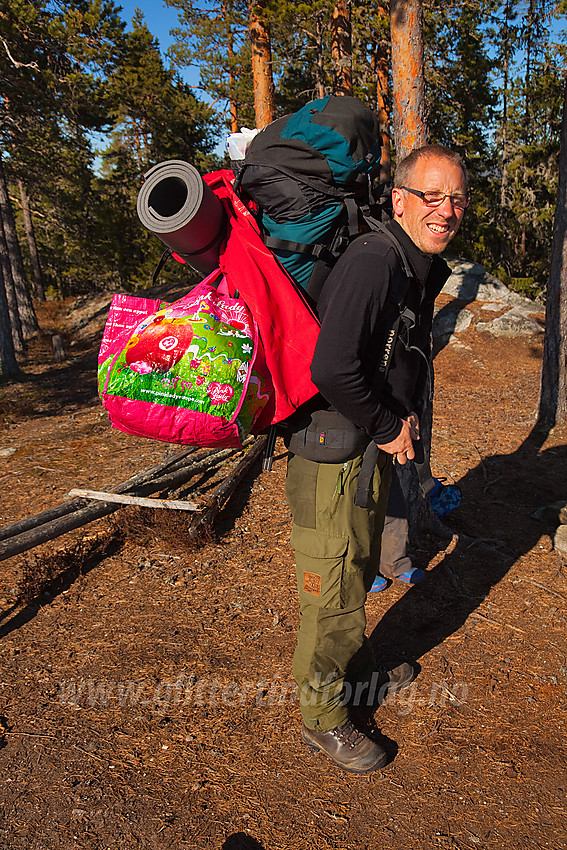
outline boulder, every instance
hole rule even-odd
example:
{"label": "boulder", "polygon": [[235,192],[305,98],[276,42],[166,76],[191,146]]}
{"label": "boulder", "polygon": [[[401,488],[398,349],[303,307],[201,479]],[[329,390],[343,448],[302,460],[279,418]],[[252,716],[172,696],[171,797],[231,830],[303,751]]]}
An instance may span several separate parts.
{"label": "boulder", "polygon": [[565,561],[567,561],[567,525],[560,525],[557,529],[553,537],[553,543],[556,553]]}
{"label": "boulder", "polygon": [[433,321],[433,337],[448,340],[452,334],[461,332],[467,329],[470,325],[474,315],[468,310],[449,304],[437,311]]}
{"label": "boulder", "polygon": [[494,336],[515,336],[527,334],[536,334],[544,332],[544,327],[537,322],[533,315],[538,312],[537,308],[530,302],[531,306],[521,305],[517,305],[503,314],[488,322],[478,322],[475,328],[479,331],[487,331]]}
{"label": "boulder", "polygon": [[489,273],[480,265],[469,261],[460,260],[449,262],[452,272],[442,291],[454,296],[458,300],[468,302],[476,301],[493,302],[512,305],[516,304],[533,303],[508,289],[505,284]]}
{"label": "boulder", "polygon": [[449,262],[452,272],[443,289],[443,293],[453,296],[454,300],[437,311],[434,320],[434,335],[446,342],[455,334],[469,327],[473,318],[472,314],[465,309],[466,304],[479,301],[483,309],[495,313],[504,310],[502,314],[489,321],[476,323],[476,330],[486,331],[495,336],[513,336],[542,333],[545,328],[533,317],[543,311],[540,305],[512,291],[496,277],[488,273],[481,265],[465,260],[454,260]]}

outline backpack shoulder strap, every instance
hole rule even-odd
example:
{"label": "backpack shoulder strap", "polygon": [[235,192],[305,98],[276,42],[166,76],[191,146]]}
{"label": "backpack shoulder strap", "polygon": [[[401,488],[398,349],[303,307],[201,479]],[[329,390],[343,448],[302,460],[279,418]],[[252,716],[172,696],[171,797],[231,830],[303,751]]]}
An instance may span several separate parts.
{"label": "backpack shoulder strap", "polygon": [[400,260],[403,274],[396,277],[391,281],[387,300],[396,305],[393,314],[387,325],[384,349],[376,373],[376,382],[380,384],[385,381],[390,367],[393,352],[399,335],[402,329],[408,330],[415,326],[416,316],[414,312],[404,304],[410,281],[415,277],[412,267],[400,242],[395,235],[380,222],[370,216],[365,216],[365,221],[372,231],[382,236],[393,246]]}
{"label": "backpack shoulder strap", "polygon": [[378,233],[387,239],[396,251],[400,260],[406,278],[410,279],[414,279],[414,273],[404,250],[400,242],[395,235],[380,222],[371,216],[364,215],[364,221],[372,231]]}

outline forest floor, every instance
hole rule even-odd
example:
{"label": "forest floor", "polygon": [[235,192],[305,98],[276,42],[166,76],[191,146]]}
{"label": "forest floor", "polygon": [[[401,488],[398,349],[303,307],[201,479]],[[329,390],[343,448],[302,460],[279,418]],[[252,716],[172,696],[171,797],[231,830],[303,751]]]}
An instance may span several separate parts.
{"label": "forest floor", "polygon": [[[425,582],[410,589],[397,581],[367,601],[368,633],[377,649],[418,663],[418,677],[409,688],[380,705],[373,719],[392,758],[384,770],[363,777],[347,774],[301,743],[299,711],[291,675],[297,618],[294,557],[288,543],[291,521],[284,494],[285,453],[278,450],[273,471],[251,474],[216,522],[214,532],[194,543],[187,538],[183,515],[126,509],[28,553],[3,561],[0,573],[0,847],[4,850],[102,850],[223,848],[227,850],[356,850],[424,848],[567,848],[565,703],[567,570],[551,547],[554,526],[531,517],[536,508],[566,497],[567,429],[541,435],[534,431],[542,348],[541,337],[494,338],[471,327],[437,354],[432,470],[462,488],[463,503],[446,521],[463,541],[430,539],[415,553],[415,563],[428,571]],[[34,341],[23,378],[0,386],[0,444],[1,526],[60,503],[72,487],[105,489],[160,460],[172,448],[112,431],[95,394],[96,353],[106,307],[101,300],[98,322],[80,322],[82,305],[48,302],[39,314],[44,330],[63,333],[69,360],[54,366],[47,333]]]}

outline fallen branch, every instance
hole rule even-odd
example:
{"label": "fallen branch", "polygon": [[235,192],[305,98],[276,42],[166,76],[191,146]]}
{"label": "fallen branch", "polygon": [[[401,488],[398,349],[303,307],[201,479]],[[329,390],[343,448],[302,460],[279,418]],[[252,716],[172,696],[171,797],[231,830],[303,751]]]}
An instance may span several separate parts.
{"label": "fallen branch", "polygon": [[210,525],[239,484],[261,456],[265,448],[267,440],[267,436],[261,436],[248,451],[232,473],[228,475],[216,489],[203,508],[202,512],[195,518],[189,530],[189,536],[193,538],[199,534],[202,526]]}
{"label": "fallen branch", "polygon": [[526,579],[531,583],[540,589],[544,590],[550,594],[567,601],[567,596],[533,579]]}
{"label": "fallen branch", "polygon": [[[4,538],[0,545],[0,561],[19,554],[114,512],[119,509],[120,505],[106,501],[87,501],[83,499],[76,499],[51,511],[56,515],[45,519],[49,511],[21,521],[26,528],[19,533],[14,533],[16,523],[3,529]],[[132,478],[115,488],[114,493],[134,489],[134,481],[146,483],[135,485],[136,495],[145,496],[181,485],[203,468],[223,459],[235,451],[229,449],[218,451],[211,451],[209,457],[194,464],[184,466],[160,477],[154,478],[156,470],[162,470],[173,464],[181,464],[183,458],[179,455]],[[196,449],[191,448],[185,450],[185,456]]]}
{"label": "fallen branch", "polygon": [[504,626],[512,630],[525,635],[525,630],[514,626],[507,622],[506,621],[500,622],[490,618],[478,612],[470,612],[472,613],[468,616],[479,619],[496,626],[500,627]]}
{"label": "fallen branch", "polygon": [[199,510],[199,506],[193,502],[177,500],[152,499],[135,496],[98,491],[77,489],[74,489],[69,492],[69,496],[75,496],[87,498],[92,500],[111,503],[121,505],[132,505],[140,507],[166,509],[195,511]]}
{"label": "fallen branch", "polygon": [[[215,466],[234,454],[235,449],[226,449],[210,453],[188,466],[180,465],[159,478],[153,479],[147,484],[140,487],[136,488],[136,495],[145,495],[152,492],[171,490],[175,489],[187,482],[190,478]],[[159,486],[153,487],[154,484]]]}
{"label": "fallen branch", "polygon": [[[76,499],[0,528],[0,541],[14,537],[24,532],[82,509],[89,503],[84,499]],[[112,492],[120,493],[129,491],[135,487],[142,484],[155,477],[160,473],[177,466],[185,461],[186,457],[196,451],[195,447],[189,447],[135,475],[113,488]]]}

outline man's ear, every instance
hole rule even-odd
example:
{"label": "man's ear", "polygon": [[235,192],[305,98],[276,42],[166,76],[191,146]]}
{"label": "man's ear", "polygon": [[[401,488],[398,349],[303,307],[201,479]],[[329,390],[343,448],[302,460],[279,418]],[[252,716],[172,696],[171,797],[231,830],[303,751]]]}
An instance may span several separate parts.
{"label": "man's ear", "polygon": [[402,192],[399,188],[394,187],[392,190],[392,201],[393,211],[396,216],[401,216],[403,212],[404,206],[404,201],[403,197]]}

